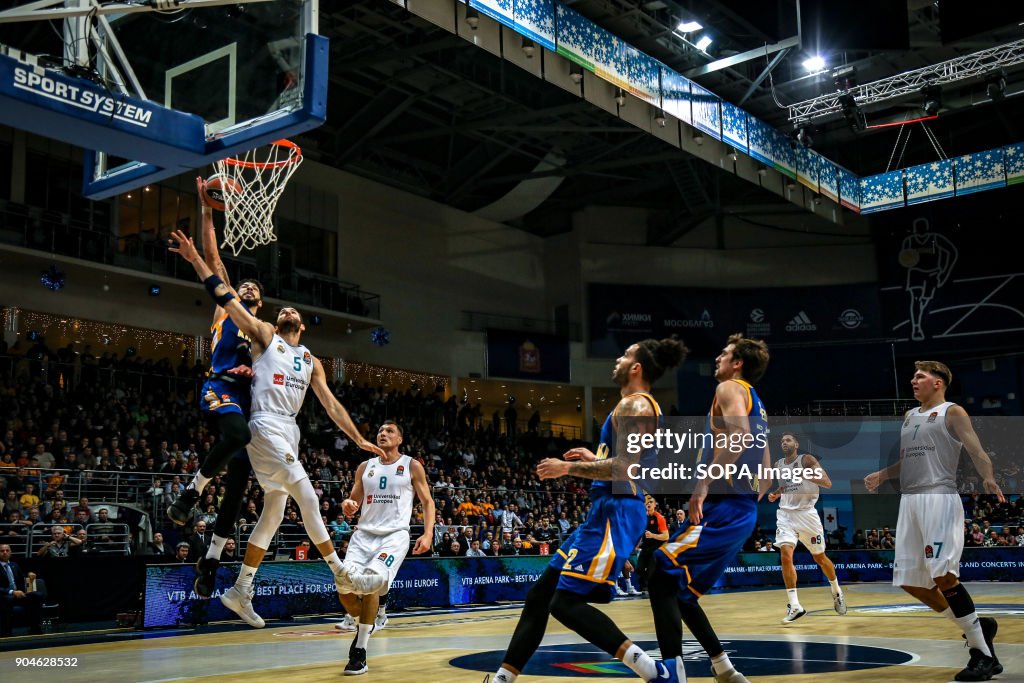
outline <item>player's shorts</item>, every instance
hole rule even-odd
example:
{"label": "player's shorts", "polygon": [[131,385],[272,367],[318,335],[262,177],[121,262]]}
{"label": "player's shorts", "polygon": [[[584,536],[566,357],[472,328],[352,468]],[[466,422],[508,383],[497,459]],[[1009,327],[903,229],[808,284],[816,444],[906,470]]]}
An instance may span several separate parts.
{"label": "player's shorts", "polygon": [[656,572],[667,574],[677,580],[679,588],[679,599],[694,602],[710,590],[722,576],[729,563],[734,560],[753,531],[757,521],[756,501],[752,496],[738,495],[706,498],[703,504],[703,518],[698,525],[686,524],[655,552]]}
{"label": "player's shorts", "polygon": [[265,413],[260,413],[253,416],[249,422],[251,440],[247,447],[250,463],[260,485],[266,492],[278,490],[291,492],[293,486],[303,479],[308,479],[308,475],[298,458],[300,431],[293,418],[280,417]]}
{"label": "player's shorts", "polygon": [[614,593],[614,586],[625,562],[634,550],[646,529],[647,517],[643,500],[635,497],[609,495],[594,500],[585,522],[562,543],[550,565],[561,571],[557,588],[585,596],[589,602],[602,603],[610,602]]}
{"label": "player's shorts", "polygon": [[777,512],[777,528],[775,545],[791,545],[795,547],[798,542],[802,543],[812,555],[818,555],[825,552],[826,545],[822,522],[815,508],[792,510],[779,508]]}
{"label": "player's shorts", "polygon": [[959,577],[959,566],[964,544],[964,511],[960,496],[955,493],[902,494],[897,522],[893,584],[929,588],[936,587],[934,579],[951,573]]}
{"label": "player's shorts", "polygon": [[387,586],[378,593],[381,594],[387,592],[395,578],[400,567],[410,549],[410,534],[406,529],[382,535],[377,535],[357,530],[350,538],[345,560],[363,567],[374,567],[388,574]]}
{"label": "player's shorts", "polygon": [[250,406],[251,390],[250,384],[246,382],[233,382],[217,379],[209,379],[204,383],[199,400],[201,412],[221,414],[232,413],[247,414]]}

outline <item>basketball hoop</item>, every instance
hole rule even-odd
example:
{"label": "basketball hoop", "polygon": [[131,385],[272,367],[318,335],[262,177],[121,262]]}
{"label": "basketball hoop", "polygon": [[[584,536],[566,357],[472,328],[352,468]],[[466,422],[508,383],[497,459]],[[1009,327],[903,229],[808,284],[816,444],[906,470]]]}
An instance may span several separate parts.
{"label": "basketball hoop", "polygon": [[293,142],[282,139],[247,152],[242,155],[226,158],[215,163],[216,172],[238,184],[226,183],[224,188],[225,210],[225,228],[223,246],[230,248],[236,257],[241,252],[276,241],[273,222],[273,211],[288,181],[303,160],[301,149]]}

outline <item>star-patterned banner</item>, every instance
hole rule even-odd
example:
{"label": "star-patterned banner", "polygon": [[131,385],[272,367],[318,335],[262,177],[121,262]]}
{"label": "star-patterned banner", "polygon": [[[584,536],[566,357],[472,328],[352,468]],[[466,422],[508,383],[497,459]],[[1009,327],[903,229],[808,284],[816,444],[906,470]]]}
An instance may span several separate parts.
{"label": "star-patterned banner", "polygon": [[515,0],[514,7],[514,30],[531,39],[537,44],[549,50],[556,50],[555,31],[555,9],[554,0]]}
{"label": "star-patterned banner", "polygon": [[792,144],[792,140],[775,129],[769,129],[768,136],[775,161],[774,168],[784,175],[792,179],[796,179],[796,167],[797,163],[796,152]]}
{"label": "star-patterned banner", "polygon": [[697,128],[718,140],[722,140],[721,127],[721,99],[703,87],[691,82],[693,118],[693,125]]}
{"label": "star-patterned banner", "polygon": [[595,37],[594,44],[596,58],[594,62],[596,75],[606,81],[624,90],[628,88],[628,76],[625,62],[626,56],[627,44],[616,36],[602,29],[597,29],[600,33]]}
{"label": "star-patterned banner", "polygon": [[1004,150],[1000,149],[964,155],[953,160],[954,162],[957,196],[1006,186],[1006,180],[1004,166]]}
{"label": "star-patterned banner", "polygon": [[943,160],[911,167],[905,170],[906,192],[907,205],[911,205],[944,198],[952,197],[954,193],[953,160]]}
{"label": "star-patterned banner", "polygon": [[513,0],[469,0],[469,6],[477,9],[482,13],[507,26],[514,29],[515,27],[513,7]]}
{"label": "star-patterned banner", "polygon": [[747,153],[749,149],[747,127],[747,114],[740,108],[730,103],[722,101],[722,128],[723,140],[729,143],[739,151]]}
{"label": "star-patterned banner", "polygon": [[865,214],[904,206],[903,171],[897,170],[861,179],[861,212]]}
{"label": "star-patterned banner", "polygon": [[861,201],[860,178],[855,174],[841,167],[837,167],[839,182],[839,188],[840,204],[845,207],[857,213],[861,212]]}
{"label": "star-patterned banner", "polygon": [[746,135],[746,113],[733,103],[722,100],[722,138],[743,154],[750,154],[750,144]]}
{"label": "star-patterned banner", "polygon": [[797,181],[814,191],[819,192],[820,156],[808,148],[798,144],[795,149],[797,161],[796,165],[797,169]]}
{"label": "star-patterned banner", "polygon": [[1024,143],[1018,143],[1003,148],[1006,172],[1006,181],[1007,185],[1012,185],[1020,183],[1024,183]]}
{"label": "star-patterned banner", "polygon": [[[819,179],[820,193],[827,198],[834,202],[839,203],[838,167],[826,158],[822,157],[818,157],[820,162],[819,167]],[[862,194],[862,209],[864,205],[863,202],[863,191]]]}
{"label": "star-patterned banner", "polygon": [[663,65],[660,68],[663,103],[662,107],[665,112],[687,123],[692,125],[692,117],[690,80]]}
{"label": "star-patterned banner", "polygon": [[483,14],[592,71],[602,78],[673,116],[728,144],[850,209],[870,213],[928,201],[1024,183],[1024,143],[923,165],[903,170],[861,178],[808,149],[792,143],[791,139],[645,54],[557,0],[462,0]]}
{"label": "star-patterned banner", "polygon": [[591,71],[595,71],[597,52],[596,42],[601,36],[603,31],[577,12],[559,3],[556,3],[556,29],[557,43],[556,47],[558,54],[571,60]]}
{"label": "star-patterned banner", "polygon": [[751,157],[769,166],[774,166],[775,161],[772,141],[769,134],[774,130],[768,124],[751,115],[748,115],[748,133],[749,153]]}
{"label": "star-patterned banner", "polygon": [[621,58],[624,69],[625,77],[621,87],[637,97],[657,107],[661,107],[661,95],[659,81],[659,65],[657,61],[633,47],[625,43],[621,43]]}

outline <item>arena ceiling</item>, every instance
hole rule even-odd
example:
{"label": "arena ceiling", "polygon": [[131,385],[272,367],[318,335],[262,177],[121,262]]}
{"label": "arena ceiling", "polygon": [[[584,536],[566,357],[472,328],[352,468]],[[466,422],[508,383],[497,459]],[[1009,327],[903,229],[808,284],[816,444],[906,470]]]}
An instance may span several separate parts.
{"label": "arena ceiling", "polygon": [[[593,205],[637,206],[667,220],[653,222],[648,238],[651,244],[670,244],[692,226],[727,208],[776,204],[780,210],[801,211],[776,196],[664,144],[660,140],[385,0],[358,0],[342,3],[321,3],[321,31],[332,40],[329,123],[305,136],[304,150],[319,161],[470,212],[490,205],[526,179],[550,178],[557,187],[529,213],[505,222],[542,236],[569,230],[571,212]],[[701,2],[598,0],[570,0],[567,5],[685,75],[717,58],[741,53],[788,38],[797,0],[762,3],[755,13],[745,0],[705,0]],[[781,55],[768,78],[765,69],[778,52],[692,79],[784,131],[793,129],[781,104],[790,104],[835,90],[830,72],[808,77],[802,63],[807,53],[795,48]],[[984,82],[978,79],[945,87],[940,118],[928,124],[948,156],[1020,141],[1024,99],[1012,96],[1024,87],[1024,68],[1007,68],[1006,100],[986,102]],[[1023,37],[1017,22],[953,44],[942,44],[934,2],[909,0],[911,49],[902,51],[828,53],[830,70],[845,63],[856,67],[861,84]],[[884,171],[896,147],[898,127],[855,133],[839,114],[810,127],[815,149],[862,175]],[[715,28],[716,41],[708,57],[686,45],[672,30],[683,15]],[[864,110],[869,123],[901,119],[919,112],[923,102],[910,98]],[[923,130],[914,132],[902,153],[903,166],[935,160],[938,155]],[[537,166],[553,159],[564,160],[559,171]]]}

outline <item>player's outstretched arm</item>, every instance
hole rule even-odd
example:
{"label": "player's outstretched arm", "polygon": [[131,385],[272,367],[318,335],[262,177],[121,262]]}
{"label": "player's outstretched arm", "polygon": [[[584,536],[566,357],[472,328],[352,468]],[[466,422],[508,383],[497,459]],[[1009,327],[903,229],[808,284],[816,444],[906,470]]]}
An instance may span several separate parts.
{"label": "player's outstretched arm", "polygon": [[592,462],[597,460],[596,455],[588,449],[581,447],[573,448],[563,454],[563,459],[567,461],[577,461]]}
{"label": "player's outstretched arm", "polygon": [[358,466],[354,476],[354,484],[349,498],[345,499],[342,503],[342,511],[344,515],[353,516],[359,511],[360,503],[363,499],[363,491],[362,478],[366,465],[365,461]]}
{"label": "player's outstretched arm", "polygon": [[171,238],[178,246],[169,246],[170,251],[178,254],[191,263],[210,295],[218,305],[224,308],[235,324],[259,346],[261,351],[267,348],[274,334],[273,326],[254,317],[239,301],[236,294],[214,273],[198,253],[192,239],[179,230],[171,233]]}
{"label": "player's outstretched arm", "polygon": [[311,385],[317,397],[333,422],[360,448],[380,456],[385,456],[384,451],[378,446],[365,439],[355,425],[347,411],[331,392],[327,384],[324,370],[320,361],[314,357]]}
{"label": "player's outstretched arm", "polygon": [[986,493],[996,495],[999,502],[1005,502],[1005,497],[994,478],[993,465],[989,455],[984,450],[974,429],[969,416],[964,408],[958,405],[954,405],[948,409],[946,414],[947,426],[956,438],[963,444],[982,479],[983,487]]}
{"label": "player's outstretched arm", "polygon": [[412,483],[416,496],[424,508],[424,533],[417,540],[413,549],[413,555],[423,554],[430,551],[432,546],[434,521],[436,517],[435,503],[432,497],[423,466],[419,461],[412,460]]}
{"label": "player's outstretched arm", "polygon": [[204,260],[211,270],[220,277],[228,287],[233,289],[224,264],[220,257],[212,214],[213,210],[207,199],[205,191],[206,187],[206,182],[201,176],[196,178],[197,189],[201,205],[202,223],[202,238]]}
{"label": "player's outstretched arm", "polygon": [[579,460],[561,460],[550,458],[542,460],[537,467],[538,476],[542,479],[556,478],[567,475],[571,475],[594,480],[611,480],[616,477],[626,478],[629,465],[638,462],[641,453],[630,453],[626,446],[630,443],[630,434],[653,432],[657,424],[657,419],[650,401],[640,396],[631,396],[623,399],[616,408],[617,432],[616,457],[600,460],[586,461],[582,453]]}

